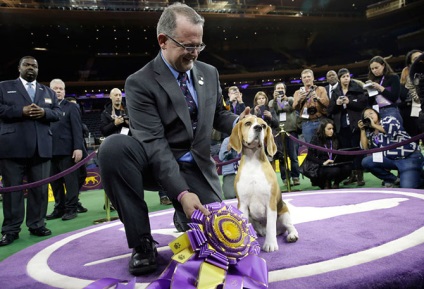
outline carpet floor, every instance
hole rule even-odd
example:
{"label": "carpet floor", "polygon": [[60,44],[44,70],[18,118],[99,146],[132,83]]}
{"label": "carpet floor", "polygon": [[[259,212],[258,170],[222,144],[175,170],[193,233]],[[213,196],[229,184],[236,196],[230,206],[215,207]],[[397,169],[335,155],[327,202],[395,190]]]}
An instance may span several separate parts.
{"label": "carpet floor", "polygon": [[[282,236],[278,237],[279,250],[271,253],[260,252],[260,256],[266,260],[269,273],[269,288],[424,288],[424,192],[420,190],[368,188],[292,192],[283,194],[283,198],[289,205],[293,220],[301,238],[295,243],[287,243]],[[20,251],[3,260],[0,264],[0,287],[5,289],[14,288],[83,288],[95,280],[106,277],[128,280],[132,278],[127,269],[130,252],[127,245],[123,226],[118,220],[88,227],[49,238]],[[157,278],[169,262],[172,253],[167,245],[178,235],[172,223],[173,209],[168,209],[150,213],[153,236],[159,243],[159,258],[160,270],[153,274],[137,278],[136,288],[145,288],[147,284]],[[227,204],[236,206],[236,200],[227,200]],[[257,240],[262,244],[263,238]]]}

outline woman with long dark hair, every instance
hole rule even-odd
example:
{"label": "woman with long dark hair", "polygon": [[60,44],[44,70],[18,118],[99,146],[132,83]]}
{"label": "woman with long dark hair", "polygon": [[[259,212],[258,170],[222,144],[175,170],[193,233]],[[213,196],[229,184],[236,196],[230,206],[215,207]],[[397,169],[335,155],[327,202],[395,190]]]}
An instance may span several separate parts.
{"label": "woman with long dark hair", "polygon": [[[384,58],[380,56],[375,56],[370,60],[369,65],[368,81],[364,87],[368,90],[370,98],[370,104],[378,111],[382,118],[389,116],[393,116],[403,124],[403,120],[400,114],[397,103],[400,102],[400,93],[401,89],[399,76],[395,74],[392,68]],[[371,87],[372,91],[369,91]]]}
{"label": "woman with long dark hair", "polygon": [[[308,159],[313,162],[319,164],[318,174],[318,178],[312,181],[312,185],[316,185],[323,189],[338,189],[340,182],[349,176],[352,169],[350,164],[338,164],[334,162],[336,155],[331,152],[326,152],[312,148],[308,148]],[[336,150],[340,147],[336,135],[333,120],[325,118],[320,121],[320,123],[316,133],[311,140],[311,144],[333,150]]]}

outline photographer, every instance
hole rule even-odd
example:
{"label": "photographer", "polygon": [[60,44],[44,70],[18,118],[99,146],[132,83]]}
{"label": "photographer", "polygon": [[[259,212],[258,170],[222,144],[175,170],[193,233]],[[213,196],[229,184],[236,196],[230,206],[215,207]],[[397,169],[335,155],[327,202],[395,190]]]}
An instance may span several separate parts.
{"label": "photographer", "polygon": [[272,129],[274,134],[276,130],[279,130],[279,124],[277,116],[274,110],[270,110],[269,106],[268,105],[268,98],[265,92],[261,91],[260,91],[258,92],[257,92],[254,98],[254,115],[261,118],[266,121],[266,122]]}
{"label": "photographer", "polygon": [[424,132],[424,53],[422,53],[413,63],[411,66],[409,74],[411,80],[413,85],[414,85],[416,93],[419,98],[421,106],[421,110],[419,113],[419,131],[420,133]]}
{"label": "photographer", "polygon": [[104,137],[114,134],[118,134],[120,133],[124,134],[128,134],[129,130],[129,121],[127,112],[122,102],[122,92],[117,88],[113,88],[110,92],[111,103],[105,105],[105,108],[101,115],[101,121],[102,125],[100,129]]}
{"label": "photographer", "polygon": [[313,85],[314,79],[313,71],[309,69],[302,70],[301,76],[302,82],[305,85],[295,92],[293,106],[299,113],[302,123],[302,133],[306,143],[310,143],[313,136],[315,135],[321,119],[327,117],[327,107],[329,103],[329,99],[325,88]]}
{"label": "photographer", "polygon": [[[276,112],[277,117],[279,121],[279,125],[283,127],[285,132],[290,133],[293,137],[298,138],[297,125],[298,116],[293,107],[293,97],[288,97],[286,94],[286,85],[281,82],[275,84],[273,96],[275,98],[269,101],[269,107]],[[287,150],[287,155],[290,160],[291,164],[290,168],[287,168],[289,177],[291,177],[293,182],[292,185],[300,185],[299,175],[298,150],[299,144],[288,137],[285,137],[285,146]],[[279,161],[280,172],[282,181],[287,185],[288,180],[286,180],[286,172],[282,139],[282,135],[278,135],[275,139],[277,147],[277,152],[274,156],[274,160],[278,159]]]}
{"label": "photographer", "polygon": [[[358,147],[360,142],[360,132],[357,126],[358,121],[360,120],[362,111],[367,107],[368,99],[364,92],[362,87],[355,81],[351,79],[349,69],[343,68],[338,71],[338,77],[340,80],[340,84],[333,91],[328,108],[328,115],[331,115],[334,121],[335,128],[340,146],[340,148],[349,148]],[[363,186],[365,185],[361,163],[363,156],[360,155],[356,157],[353,163],[353,169],[351,175],[343,184],[346,185],[356,182],[358,186]]]}
{"label": "photographer", "polygon": [[[413,142],[367,156],[362,161],[363,168],[369,171],[375,176],[383,181],[386,188],[392,188],[400,181],[400,188],[419,188],[423,182],[420,177],[423,163],[423,156],[418,149],[418,145]],[[362,113],[362,119],[358,121],[358,126],[361,131],[361,147],[365,150],[373,148],[381,148],[410,139],[410,137],[404,129],[399,120],[392,116],[387,116],[382,119],[377,111],[371,108],[366,108]],[[398,170],[400,179],[390,172],[390,170]]]}

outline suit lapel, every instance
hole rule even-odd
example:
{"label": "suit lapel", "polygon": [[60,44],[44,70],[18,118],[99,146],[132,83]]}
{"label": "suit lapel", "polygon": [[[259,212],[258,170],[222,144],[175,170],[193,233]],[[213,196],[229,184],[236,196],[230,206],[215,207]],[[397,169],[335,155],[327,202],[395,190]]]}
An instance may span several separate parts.
{"label": "suit lapel", "polygon": [[[163,61],[160,54],[155,58],[155,71],[157,74],[156,78],[168,95],[172,102],[175,110],[177,114],[183,122],[186,129],[193,139],[193,131],[190,117],[189,112],[187,108],[187,104],[179,86],[176,80],[169,69]],[[177,91],[180,93],[175,93]]]}
{"label": "suit lapel", "polygon": [[196,65],[195,65],[192,70],[192,78],[193,84],[197,94],[198,106],[198,119],[197,130],[201,129],[204,123],[204,119],[203,114],[205,109],[206,103],[206,96],[207,98],[206,87],[204,77],[202,72],[197,69]]}
{"label": "suit lapel", "polygon": [[23,95],[26,100],[30,103],[32,103],[32,101],[26,89],[22,83],[22,81],[18,78],[15,82],[17,90],[21,95]]}

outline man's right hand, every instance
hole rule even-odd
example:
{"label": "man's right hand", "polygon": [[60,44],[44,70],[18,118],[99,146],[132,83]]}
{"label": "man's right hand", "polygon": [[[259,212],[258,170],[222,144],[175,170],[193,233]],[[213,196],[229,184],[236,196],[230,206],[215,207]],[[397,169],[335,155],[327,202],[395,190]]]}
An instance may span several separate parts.
{"label": "man's right hand", "polygon": [[195,193],[189,192],[183,195],[180,201],[180,202],[187,217],[187,218],[191,218],[192,215],[195,210],[200,210],[203,214],[207,216],[211,213],[203,206],[198,197]]}

